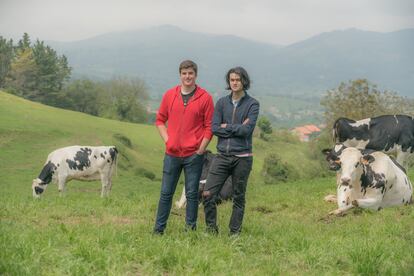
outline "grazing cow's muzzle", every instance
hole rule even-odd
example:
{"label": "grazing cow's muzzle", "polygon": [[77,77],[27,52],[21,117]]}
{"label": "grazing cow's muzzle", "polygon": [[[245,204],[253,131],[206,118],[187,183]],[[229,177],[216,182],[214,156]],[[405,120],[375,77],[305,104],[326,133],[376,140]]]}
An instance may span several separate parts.
{"label": "grazing cow's muzzle", "polygon": [[34,179],[32,184],[33,196],[33,197],[37,198],[41,197],[40,196],[44,191],[46,187],[46,185],[42,186],[42,181],[38,179]]}
{"label": "grazing cow's muzzle", "polygon": [[38,195],[42,193],[43,193],[44,189],[37,186],[34,188],[36,194]]}

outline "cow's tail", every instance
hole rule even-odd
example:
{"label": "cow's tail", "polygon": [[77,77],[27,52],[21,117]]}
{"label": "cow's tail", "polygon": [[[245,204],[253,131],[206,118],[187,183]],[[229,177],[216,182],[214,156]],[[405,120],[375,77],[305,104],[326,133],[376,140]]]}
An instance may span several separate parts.
{"label": "cow's tail", "polygon": [[111,167],[111,175],[113,175],[117,176],[117,171],[118,171],[117,167],[118,161],[118,151],[116,147],[114,145],[113,149],[115,154],[114,155],[113,161]]}
{"label": "cow's tail", "polygon": [[338,140],[339,122],[340,119],[337,119],[334,123],[332,129],[332,134],[333,144],[336,144]]}

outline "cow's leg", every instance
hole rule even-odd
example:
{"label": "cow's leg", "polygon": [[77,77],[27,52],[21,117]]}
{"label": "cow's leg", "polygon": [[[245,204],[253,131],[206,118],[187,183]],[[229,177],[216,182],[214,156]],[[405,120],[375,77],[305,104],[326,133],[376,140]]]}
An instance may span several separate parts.
{"label": "cow's leg", "polygon": [[339,208],[330,212],[329,214],[333,215],[337,215],[338,216],[343,215],[349,210],[354,207],[351,203],[350,205],[347,205]]}
{"label": "cow's leg", "polygon": [[109,191],[111,188],[111,180],[107,170],[104,170],[100,172],[101,181],[102,185],[101,193],[101,197],[104,197],[108,195]]}
{"label": "cow's leg", "polygon": [[335,195],[330,194],[324,197],[324,201],[334,203],[338,202],[337,201],[337,196]]}
{"label": "cow's leg", "polygon": [[177,209],[181,209],[182,208],[186,205],[186,200],[185,187],[184,185],[182,192],[180,199],[180,200],[175,202],[175,205]]}
{"label": "cow's leg", "polygon": [[112,189],[112,173],[110,169],[108,172],[107,180],[106,195],[109,196],[109,194]]}
{"label": "cow's leg", "polygon": [[[329,196],[335,197],[338,207],[338,209],[331,211],[329,214],[338,216],[343,215],[350,209],[354,207],[351,203],[352,199],[352,195],[351,190],[348,186],[344,186],[339,184],[337,188],[337,196],[331,195]],[[324,198],[326,199],[328,196]]]}
{"label": "cow's leg", "polygon": [[352,201],[352,205],[354,206],[368,209],[379,210],[381,206],[382,201],[382,197],[381,195],[375,197],[363,199],[357,199]]}
{"label": "cow's leg", "polygon": [[67,178],[67,175],[61,174],[60,173],[57,179],[58,185],[59,196],[63,196],[65,192],[65,186]]}
{"label": "cow's leg", "polygon": [[403,152],[402,150],[398,150],[396,156],[396,160],[399,164],[405,168],[407,167],[405,166],[405,161],[406,161],[409,154],[409,152]]}
{"label": "cow's leg", "polygon": [[112,185],[113,163],[112,166],[107,166],[100,170],[99,169],[99,173],[102,185],[101,193],[101,197],[103,197],[108,196],[112,188]]}

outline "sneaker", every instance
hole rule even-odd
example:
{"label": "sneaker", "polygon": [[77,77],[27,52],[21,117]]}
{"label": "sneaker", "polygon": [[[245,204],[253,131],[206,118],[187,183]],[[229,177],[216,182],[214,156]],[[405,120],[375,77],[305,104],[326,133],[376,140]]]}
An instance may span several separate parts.
{"label": "sneaker", "polygon": [[229,237],[235,238],[240,236],[240,232],[231,232],[233,231],[229,232]]}
{"label": "sneaker", "polygon": [[157,235],[162,236],[164,233],[164,231],[156,230],[154,230],[153,233],[153,235]]}
{"label": "sneaker", "polygon": [[192,225],[186,224],[184,230],[185,228],[185,232],[190,231],[194,231],[198,228],[197,227],[196,225]]}
{"label": "sneaker", "polygon": [[218,235],[219,231],[217,226],[215,227],[208,226],[207,228],[206,226],[206,232],[210,234],[217,235]]}

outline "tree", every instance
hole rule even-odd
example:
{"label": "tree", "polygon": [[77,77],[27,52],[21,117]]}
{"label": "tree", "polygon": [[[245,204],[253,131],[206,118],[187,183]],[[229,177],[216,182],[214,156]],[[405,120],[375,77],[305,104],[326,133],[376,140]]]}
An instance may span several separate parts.
{"label": "tree", "polygon": [[4,88],[5,84],[6,77],[10,70],[14,54],[13,41],[10,39],[9,41],[1,36],[0,37],[0,88]]}
{"label": "tree", "polygon": [[264,140],[267,140],[265,134],[271,134],[272,132],[272,127],[270,122],[268,118],[263,116],[262,115],[259,119],[257,124],[260,130],[260,138]]}
{"label": "tree", "polygon": [[102,111],[101,114],[107,113],[105,117],[113,117],[122,121],[127,121],[139,123],[143,123],[147,121],[147,113],[145,105],[148,98],[147,90],[143,81],[138,79],[116,78],[104,83],[107,100],[102,100],[111,104],[106,111]]}
{"label": "tree", "polygon": [[35,62],[33,58],[33,54],[32,49],[28,48],[23,50],[19,50],[18,56],[12,63],[9,71],[5,80],[5,86],[10,93],[29,99],[34,100],[37,94],[36,80],[38,73],[38,69]]}
{"label": "tree", "polygon": [[321,104],[325,109],[324,115],[326,123],[329,129],[337,118],[344,117],[356,120],[387,114],[405,114],[414,115],[414,100],[399,96],[394,92],[386,91],[380,91],[375,84],[371,84],[367,79],[358,79],[345,83],[341,83],[338,88],[327,91],[326,95],[321,100]]}
{"label": "tree", "polygon": [[29,48],[31,43],[29,35],[26,33],[24,33],[23,36],[24,37],[20,40],[19,40],[17,48],[19,51],[23,51]]}
{"label": "tree", "polygon": [[28,34],[26,32],[23,37],[19,42],[16,48],[15,54],[5,78],[5,88],[12,93],[28,99],[48,104],[55,104],[59,93],[62,88],[64,83],[68,80],[71,71],[65,56],[58,56],[55,50],[38,40],[32,47]]}
{"label": "tree", "polygon": [[62,88],[64,83],[69,78],[71,69],[68,67],[66,56],[59,57],[54,49],[43,44],[45,43],[37,40],[33,47],[33,55],[38,71],[36,86],[38,92],[36,100],[47,104],[51,104],[55,103],[58,94]]}
{"label": "tree", "polygon": [[100,96],[103,92],[102,85],[87,79],[81,80],[75,80],[70,83],[58,94],[55,106],[76,111],[87,113],[92,115],[99,116],[100,108],[102,104],[100,100]]}

